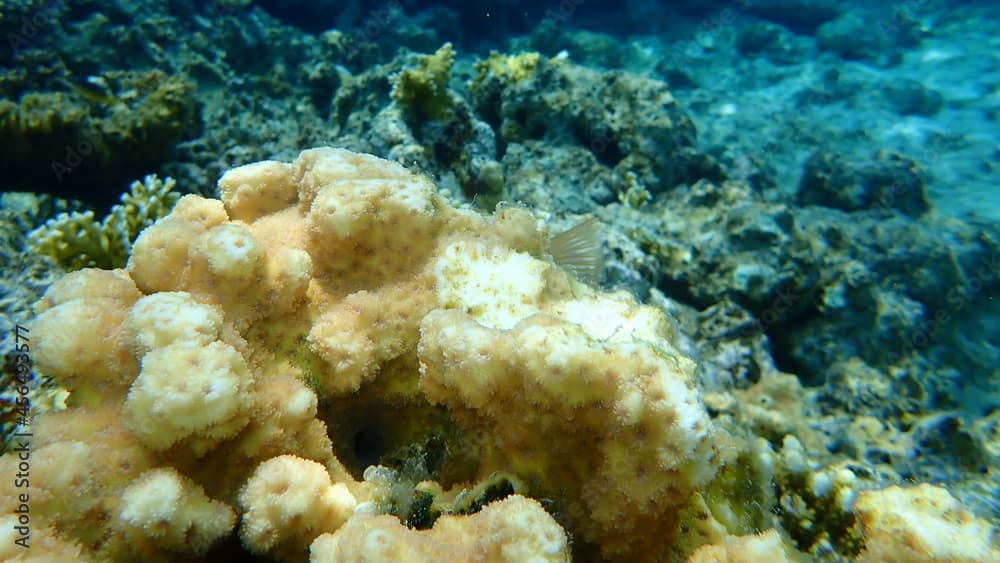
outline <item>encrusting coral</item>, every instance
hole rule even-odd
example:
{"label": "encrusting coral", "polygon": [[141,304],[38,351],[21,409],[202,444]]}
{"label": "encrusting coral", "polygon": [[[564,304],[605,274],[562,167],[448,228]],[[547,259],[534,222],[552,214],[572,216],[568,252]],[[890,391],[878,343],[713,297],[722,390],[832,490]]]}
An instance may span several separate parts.
{"label": "encrusting coral", "polygon": [[696,550],[688,560],[688,563],[726,563],[730,562],[749,563],[787,563],[798,560],[794,556],[790,556],[779,534],[773,529],[767,532],[752,536],[743,536],[739,537],[727,536],[724,541],[717,544],[706,545]]}
{"label": "encrusting coral", "polygon": [[855,505],[865,535],[869,542],[868,548],[858,559],[865,562],[886,561],[914,562],[925,561],[973,562],[1000,561],[1000,550],[993,541],[994,531],[989,523],[965,510],[958,501],[942,488],[928,484],[904,488],[896,486],[880,490],[861,493]]}
{"label": "encrusting coral", "polygon": [[[59,466],[67,477],[32,480],[31,496],[87,504],[98,491],[101,501],[88,509],[66,510],[38,501],[35,522],[53,528],[64,544],[99,559],[164,559],[185,552],[192,556],[237,530],[246,550],[289,561],[303,559],[315,539],[313,559],[326,561],[375,541],[386,558],[412,542],[414,559],[437,559],[457,540],[466,555],[498,560],[568,559],[568,537],[541,505],[499,487],[473,504],[446,501],[500,471],[519,481],[514,491],[545,500],[580,546],[616,559],[653,558],[678,530],[678,509],[715,474],[713,430],[691,382],[694,363],[673,347],[674,325],[660,310],[638,304],[627,293],[601,294],[553,263],[544,226],[524,208],[502,207],[491,217],[449,206],[429,181],[382,159],[335,149],[306,150],[291,164],[269,161],[233,169],[220,180],[221,201],[186,195],[167,216],[139,235],[126,270],[80,270],[57,282],[37,305],[33,331],[38,369],[72,390],[68,411],[38,417],[37,451],[120,449],[103,461]],[[408,530],[385,509],[376,482],[356,479],[365,465],[356,452],[372,432],[383,438],[373,462],[411,444],[443,439],[443,457],[413,490],[441,500],[419,530]],[[360,429],[353,413],[389,411],[393,416],[369,417]],[[182,532],[198,540],[179,546],[174,540]],[[38,457],[39,472],[52,471]]]}

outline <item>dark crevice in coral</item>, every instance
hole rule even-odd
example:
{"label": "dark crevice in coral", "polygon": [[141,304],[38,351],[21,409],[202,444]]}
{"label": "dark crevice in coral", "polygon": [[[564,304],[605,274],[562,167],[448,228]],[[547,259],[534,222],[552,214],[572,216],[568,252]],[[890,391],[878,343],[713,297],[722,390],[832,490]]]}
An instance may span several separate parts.
{"label": "dark crevice in coral", "polygon": [[200,560],[217,562],[218,563],[265,563],[273,560],[269,558],[261,557],[256,556],[248,551],[242,544],[238,534],[234,532],[224,539],[214,545]]}
{"label": "dark crevice in coral", "polygon": [[814,311],[813,315],[802,316],[795,319],[764,326],[764,332],[771,344],[771,354],[776,368],[780,371],[797,375],[804,386],[818,386],[825,384],[825,375],[821,373],[815,373],[793,353],[799,348],[795,342],[796,334],[800,332],[800,328],[814,320],[818,313]]}
{"label": "dark crevice in coral", "polygon": [[693,292],[691,286],[687,281],[664,276],[657,284],[657,288],[663,292],[666,296],[691,306],[701,311],[710,307],[713,303],[709,300]]}

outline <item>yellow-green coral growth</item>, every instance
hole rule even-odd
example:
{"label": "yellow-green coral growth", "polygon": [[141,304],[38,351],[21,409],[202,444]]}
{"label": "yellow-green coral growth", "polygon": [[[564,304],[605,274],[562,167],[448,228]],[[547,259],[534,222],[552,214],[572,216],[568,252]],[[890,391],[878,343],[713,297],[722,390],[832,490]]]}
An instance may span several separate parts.
{"label": "yellow-green coral growth", "polygon": [[117,268],[125,265],[132,243],[141,231],[171,210],[180,195],[174,191],[176,183],[171,177],[162,182],[156,175],[147,175],[143,181],[133,181],[129,191],[121,196],[121,200],[101,222],[96,221],[93,211],[61,213],[30,233],[28,237],[28,247],[33,252],[50,257],[67,270],[75,270],[87,267]]}

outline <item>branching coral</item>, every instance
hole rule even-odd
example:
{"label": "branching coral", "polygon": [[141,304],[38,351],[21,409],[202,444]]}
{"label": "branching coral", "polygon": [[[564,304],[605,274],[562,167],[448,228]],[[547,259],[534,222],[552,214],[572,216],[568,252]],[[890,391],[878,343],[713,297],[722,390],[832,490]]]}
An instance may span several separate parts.
{"label": "branching coral", "polygon": [[172,177],[162,181],[155,175],[148,175],[141,181],[133,182],[129,191],[121,196],[121,200],[101,222],[96,221],[93,211],[61,213],[30,233],[27,243],[32,252],[50,257],[66,269],[75,270],[86,267],[112,268],[124,266],[132,243],[141,231],[169,212],[180,196],[174,189],[176,184]]}

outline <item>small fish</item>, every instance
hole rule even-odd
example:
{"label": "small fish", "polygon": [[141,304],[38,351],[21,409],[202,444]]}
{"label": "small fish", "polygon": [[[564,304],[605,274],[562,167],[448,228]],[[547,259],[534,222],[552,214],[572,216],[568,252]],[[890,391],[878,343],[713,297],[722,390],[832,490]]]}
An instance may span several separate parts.
{"label": "small fish", "polygon": [[604,259],[600,229],[600,224],[595,217],[588,217],[584,221],[562,233],[552,237],[550,243],[550,252],[555,262],[562,267],[571,272],[581,281],[589,285],[595,286],[599,284],[604,265]]}
{"label": "small fish", "polygon": [[72,80],[61,77],[56,78],[57,81],[78,95],[89,103],[110,106],[115,105],[122,102],[115,95],[111,93],[105,81],[99,77],[94,76],[90,76],[84,81]]}

